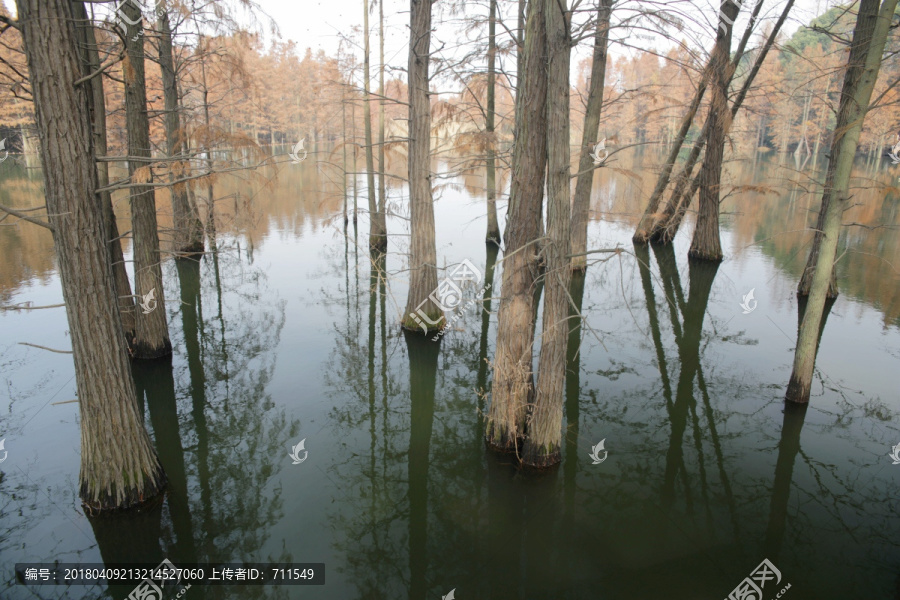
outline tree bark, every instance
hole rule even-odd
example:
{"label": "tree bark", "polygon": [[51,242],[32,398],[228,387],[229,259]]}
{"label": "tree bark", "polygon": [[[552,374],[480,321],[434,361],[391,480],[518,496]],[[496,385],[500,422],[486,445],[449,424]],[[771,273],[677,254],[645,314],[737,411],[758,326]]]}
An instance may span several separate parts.
{"label": "tree bark", "polygon": [[[122,328],[129,343],[134,338],[135,322],[135,304],[126,267],[117,222],[109,191],[99,193],[104,220],[108,225],[109,247]],[[82,63],[85,76],[98,71],[101,65],[98,48],[93,27],[83,3],[72,2],[73,14],[78,21],[79,42],[82,54]],[[105,98],[101,76],[96,76],[88,82],[92,99],[91,106],[91,116],[96,156],[105,156],[107,152],[107,135]],[[98,161],[96,165],[98,177],[98,185],[102,188],[109,186],[108,163],[104,161]]]}
{"label": "tree bark", "polygon": [[[158,14],[158,29],[159,61],[161,70],[164,95],[167,154],[169,158],[184,155],[184,134],[181,127],[179,110],[180,106],[177,86],[171,27],[167,8],[162,1]],[[186,183],[177,183],[170,188],[174,226],[173,249],[178,254],[195,254],[203,251],[203,229],[196,207],[189,202]],[[188,163],[184,161],[170,162],[169,175],[170,182],[182,178],[188,172]]]}
{"label": "tree bark", "polygon": [[604,99],[606,67],[610,24],[613,0],[600,0],[598,8],[590,84],[586,109],[578,169],[578,174],[573,203],[571,227],[571,253],[576,255],[571,260],[571,270],[585,271],[587,267],[587,258],[584,254],[587,249],[587,233],[592,187],[595,173],[591,151],[597,142],[598,132]]}
{"label": "tree bark", "polygon": [[505,236],[506,246],[503,262],[501,295],[499,305],[497,335],[490,406],[485,429],[487,446],[501,452],[515,452],[524,433],[526,407],[532,395],[532,374],[534,286],[538,271],[536,242],[541,230],[541,213],[547,152],[547,113],[546,31],[544,24],[544,14],[537,3],[528,12],[525,40],[523,72],[516,98],[516,136],[513,150],[511,191]]}
{"label": "tree bark", "polygon": [[386,178],[385,147],[385,87],[384,83],[385,67],[384,44],[384,21],[383,0],[379,0],[379,94],[379,134],[378,169],[379,173],[378,186],[378,213],[386,236]]}
{"label": "tree bark", "polygon": [[849,202],[849,181],[863,123],[877,78],[891,20],[897,5],[897,0],[885,0],[880,9],[878,0],[861,0],[843,84],[822,201],[822,235],[815,261],[810,290],[796,347],[793,368],[786,393],[786,401],[808,403],[815,364],[820,327],[830,286],[834,277],[833,273],[843,213]]}
{"label": "tree bark", "polygon": [[[370,58],[369,9],[368,0],[363,0],[364,12],[364,26],[363,30],[364,44],[364,123],[366,147],[365,152],[367,175],[367,188],[370,226],[369,245],[370,251],[384,253],[387,248],[386,228],[384,214],[379,211],[376,194],[372,126],[370,97]],[[429,9],[429,23],[430,21],[430,7]]]}
{"label": "tree bark", "polygon": [[18,21],[22,32],[31,81],[43,166],[43,174],[48,212],[53,234],[71,338],[80,411],[82,449],[79,493],[86,510],[92,513],[133,507],[160,495],[167,479],[141,420],[127,354],[127,345],[119,319],[113,272],[109,260],[108,229],[98,195],[98,182],[90,114],[91,93],[88,85],[73,85],[82,75],[72,3],[68,0],[17,0]]}
{"label": "tree bark", "polygon": [[719,262],[723,259],[719,231],[719,208],[722,161],[724,153],[725,133],[730,126],[731,116],[728,110],[727,94],[730,77],[730,50],[732,35],[732,26],[720,23],[727,19],[729,23],[734,23],[741,6],[728,0],[722,4],[719,30],[711,58],[711,85],[712,97],[710,102],[706,143],[706,155],[700,172],[701,190],[699,212],[689,257]]}
{"label": "tree bark", "polygon": [[409,330],[425,329],[426,333],[441,329],[445,322],[443,311],[429,296],[437,289],[436,249],[434,211],[430,172],[430,144],[431,122],[429,87],[429,70],[431,27],[431,0],[410,0],[411,9],[409,59],[408,63],[409,111],[408,173],[410,196],[411,236],[410,245],[410,284],[405,317],[401,326]]}
{"label": "tree bark", "polygon": [[[167,326],[154,188],[150,186],[132,187],[130,197],[132,218],[135,294],[140,298],[149,298],[152,293],[157,305],[151,310],[135,310],[136,319],[135,336],[132,344],[133,356],[137,359],[154,359],[171,354],[172,349]],[[126,120],[128,156],[151,158],[151,152],[145,83],[143,22],[140,8],[135,2],[125,2],[120,9],[129,22],[125,38],[126,54],[124,68]],[[128,169],[132,184],[152,181],[152,172],[148,163],[128,160]]]}
{"label": "tree bark", "polygon": [[496,167],[495,144],[495,96],[496,74],[496,22],[497,0],[490,0],[489,19],[487,93],[486,122],[486,132],[488,139],[486,166],[487,208],[487,224],[486,241],[499,244],[501,240],[496,205]]}
{"label": "tree bark", "polygon": [[560,461],[562,415],[565,395],[569,302],[570,204],[569,90],[569,71],[571,39],[569,25],[569,14],[564,11],[567,3],[556,0],[543,0],[547,35],[548,71],[547,99],[548,175],[548,234],[550,239],[543,246],[545,261],[545,294],[540,355],[537,386],[523,449],[522,462],[529,467],[541,468],[553,466]]}

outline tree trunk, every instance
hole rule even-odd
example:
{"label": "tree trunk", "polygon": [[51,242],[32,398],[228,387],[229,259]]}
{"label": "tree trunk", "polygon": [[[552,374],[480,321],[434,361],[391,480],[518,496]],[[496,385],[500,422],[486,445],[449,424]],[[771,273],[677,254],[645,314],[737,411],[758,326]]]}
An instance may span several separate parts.
{"label": "tree trunk", "polygon": [[[384,214],[379,212],[376,194],[371,111],[370,100],[370,41],[368,12],[369,14],[368,0],[363,0],[364,10],[364,26],[363,30],[364,44],[364,77],[363,81],[364,93],[364,123],[366,147],[365,152],[367,175],[368,204],[370,225],[369,246],[370,251],[384,253],[387,248],[386,228]],[[429,23],[430,21],[430,7],[429,9]],[[428,50],[426,49],[426,62]]]}
{"label": "tree trunk", "polygon": [[431,122],[429,84],[429,70],[431,27],[431,0],[411,0],[410,40],[408,65],[409,99],[409,114],[408,173],[410,196],[411,237],[410,244],[410,284],[405,317],[402,324],[405,329],[413,330],[423,329],[427,332],[440,330],[445,322],[443,310],[430,297],[437,289],[436,249],[434,211],[430,172],[430,144]]}
{"label": "tree trunk", "polygon": [[379,65],[379,136],[378,169],[379,173],[378,186],[378,213],[386,236],[386,174],[385,151],[385,88],[384,81],[385,67],[384,44],[384,20],[383,1],[379,1]]}
{"label": "tree trunk", "polygon": [[571,260],[571,269],[585,272],[587,266],[587,258],[584,254],[587,249],[587,234],[592,188],[595,173],[591,156],[592,147],[597,143],[598,131],[604,98],[608,40],[613,0],[601,0],[598,10],[590,84],[586,109],[578,169],[578,174],[574,197],[571,227],[571,253],[576,255]]}
{"label": "tree trunk", "polygon": [[523,72],[516,98],[516,139],[513,150],[511,191],[505,236],[506,246],[503,262],[502,281],[490,408],[486,424],[486,441],[490,448],[503,452],[517,451],[518,441],[524,434],[525,410],[532,394],[532,352],[533,342],[534,286],[538,271],[535,240],[539,237],[541,229],[541,213],[547,152],[547,113],[546,34],[543,11],[538,3],[529,10],[526,28]]}
{"label": "tree trunk", "polygon": [[[849,181],[863,123],[877,78],[891,20],[897,5],[897,0],[884,0],[879,13],[878,0],[861,0],[843,85],[823,197],[821,239],[815,259],[809,295],[796,347],[793,368],[786,394],[787,401],[805,403],[809,401],[820,327],[830,286],[834,277],[834,266],[843,213],[849,202]],[[811,261],[816,247],[810,254]]]}
{"label": "tree trunk", "polygon": [[496,26],[497,0],[490,0],[488,50],[486,129],[488,143],[486,164],[487,192],[487,224],[486,241],[499,244],[501,240],[496,205],[496,169],[495,146],[495,96]]}
{"label": "tree trunk", "polygon": [[716,41],[710,61],[712,70],[710,74],[712,97],[710,102],[706,143],[706,154],[700,173],[701,188],[699,213],[692,243],[689,253],[690,257],[718,262],[723,260],[719,232],[719,211],[721,174],[726,132],[730,126],[731,116],[728,107],[727,97],[730,78],[730,50],[732,35],[732,27],[721,22],[726,20],[730,23],[734,23],[741,6],[730,1],[722,4],[722,13]]}
{"label": "tree trunk", "polygon": [[568,13],[563,11],[567,3],[556,0],[543,0],[547,35],[548,73],[547,98],[548,176],[548,228],[549,240],[543,246],[546,266],[543,326],[536,393],[526,432],[522,461],[527,466],[540,468],[555,465],[560,461],[561,429],[565,390],[569,302],[570,202],[569,91],[570,52],[571,42]]}
{"label": "tree trunk", "polygon": [[[165,110],[165,128],[167,148],[168,158],[184,155],[184,135],[181,128],[176,73],[169,16],[164,1],[158,10],[159,60],[162,76]],[[190,204],[185,183],[173,184],[170,190],[173,213],[174,228],[173,249],[176,254],[195,254],[203,251],[203,229],[195,207]],[[189,169],[186,161],[170,162],[169,173],[170,182],[184,177]]]}
{"label": "tree trunk", "polygon": [[[158,235],[154,187],[150,186],[132,187],[130,196],[132,219],[135,293],[148,307],[135,311],[136,319],[135,337],[132,344],[133,356],[138,359],[154,359],[171,354],[172,349],[167,324],[161,268],[161,256]],[[128,156],[148,159],[145,161],[128,159],[128,168],[132,185],[152,181],[150,162],[151,153],[145,83],[143,22],[140,8],[135,2],[126,2],[120,9],[129,22],[137,23],[127,25],[124,74]]]}
{"label": "tree trunk", "polygon": [[134,507],[161,494],[167,480],[141,419],[127,355],[126,340],[120,324],[107,238],[108,227],[96,197],[98,183],[90,115],[91,94],[87,85],[72,86],[84,73],[79,63],[78,38],[70,0],[17,0],[16,5],[30,74],[40,146],[47,207],[54,240],[71,338],[80,411],[82,449],[79,493],[86,510],[90,513]]}
{"label": "tree trunk", "polygon": [[[126,267],[117,222],[109,191],[99,193],[104,220],[108,225],[108,234],[110,255],[115,281],[115,289],[117,296],[121,321],[126,340],[130,343],[134,336],[135,324],[135,304]],[[94,30],[83,3],[74,1],[72,7],[75,18],[80,22],[78,29],[80,46],[82,53],[82,63],[85,75],[96,72],[101,66]],[[92,125],[96,156],[107,156],[107,138],[105,98],[101,76],[97,76],[88,83],[92,98]],[[102,188],[109,186],[108,163],[103,161],[96,162],[98,178],[98,185]]]}

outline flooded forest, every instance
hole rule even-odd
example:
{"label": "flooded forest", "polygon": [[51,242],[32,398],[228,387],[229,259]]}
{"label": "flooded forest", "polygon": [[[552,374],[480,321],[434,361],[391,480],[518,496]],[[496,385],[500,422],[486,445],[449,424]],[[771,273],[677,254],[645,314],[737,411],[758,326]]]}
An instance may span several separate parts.
{"label": "flooded forest", "polygon": [[900,9],[891,0],[0,0],[0,599],[211,600],[223,599],[422,600],[829,600],[900,599]]}

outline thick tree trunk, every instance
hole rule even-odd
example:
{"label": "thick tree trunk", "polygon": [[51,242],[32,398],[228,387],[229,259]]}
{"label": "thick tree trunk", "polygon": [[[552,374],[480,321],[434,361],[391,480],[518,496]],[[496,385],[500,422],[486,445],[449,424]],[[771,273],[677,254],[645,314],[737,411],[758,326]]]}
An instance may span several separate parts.
{"label": "thick tree trunk", "polygon": [[587,234],[592,187],[595,173],[591,156],[592,147],[597,143],[598,132],[604,97],[609,30],[613,0],[601,0],[598,9],[590,84],[586,109],[578,169],[578,174],[573,203],[571,227],[571,253],[576,255],[571,260],[572,270],[584,271],[587,267]]}
{"label": "thick tree trunk", "polygon": [[496,52],[496,22],[497,0],[490,0],[489,19],[487,93],[486,122],[486,131],[488,139],[488,144],[486,164],[487,192],[487,224],[486,241],[499,244],[501,240],[496,205],[496,169],[495,146],[495,84],[496,76],[495,72]]}
{"label": "thick tree trunk", "polygon": [[538,3],[529,10],[526,28],[523,72],[516,98],[516,139],[513,151],[511,192],[505,236],[506,246],[503,262],[502,281],[490,408],[486,424],[486,442],[493,449],[503,452],[515,452],[524,433],[526,407],[532,395],[534,285],[538,272],[536,240],[541,232],[541,213],[547,152],[547,113],[546,33],[543,12]]}
{"label": "thick tree trunk", "polygon": [[706,143],[706,154],[700,173],[701,188],[699,213],[692,243],[689,253],[689,257],[719,262],[723,259],[719,232],[719,210],[721,174],[726,132],[730,126],[731,116],[728,107],[727,97],[730,78],[730,49],[732,37],[732,26],[724,25],[722,21],[734,22],[740,9],[740,5],[727,1],[722,5],[719,31],[711,58],[711,70],[710,74],[712,96],[710,102]]}
{"label": "thick tree trunk", "polygon": [[[159,59],[162,76],[165,110],[165,126],[168,158],[184,155],[184,134],[181,128],[179,109],[179,103],[171,28],[168,12],[163,1],[158,12],[158,31]],[[203,251],[203,228],[195,207],[190,204],[186,183],[177,183],[170,188],[174,226],[173,249],[177,254],[195,254]],[[170,181],[182,178],[188,170],[188,163],[184,161],[170,162],[169,173]]]}
{"label": "thick tree trunk", "polygon": [[787,401],[805,403],[809,401],[820,328],[831,283],[843,214],[849,201],[849,181],[863,123],[877,78],[891,20],[897,5],[897,0],[885,0],[880,9],[878,0],[861,0],[843,85],[823,197],[822,237],[818,249],[807,303],[796,347],[793,368],[786,394]]}
{"label": "thick tree trunk", "polygon": [[80,410],[82,450],[79,494],[88,513],[133,507],[160,495],[167,480],[141,420],[127,354],[126,340],[120,324],[107,238],[108,228],[100,202],[90,115],[91,93],[88,85],[72,86],[84,73],[79,62],[78,37],[70,0],[17,0],[18,20],[23,35],[32,88],[43,165],[52,166],[43,170],[47,207],[55,245],[71,337]]}
{"label": "thick tree trunk", "polygon": [[428,332],[440,330],[445,322],[443,311],[430,297],[437,289],[436,249],[434,211],[430,172],[430,145],[431,123],[429,88],[429,70],[431,27],[431,0],[411,0],[410,42],[408,66],[409,96],[409,113],[408,172],[410,196],[411,237],[410,244],[410,285],[403,327],[409,330],[423,329]]}
{"label": "thick tree trunk", "polygon": [[568,333],[569,293],[570,272],[568,255],[570,251],[570,158],[569,135],[569,77],[571,37],[569,27],[569,14],[563,10],[568,3],[555,0],[543,0],[547,33],[548,73],[547,101],[548,171],[548,228],[549,240],[542,246],[546,264],[545,277],[545,294],[537,388],[526,432],[522,461],[527,466],[541,468],[557,464],[560,460],[562,414],[565,396],[566,362]]}
{"label": "thick tree trunk", "polygon": [[[110,192],[105,191],[100,193],[100,200],[103,212],[103,219],[108,225],[109,246],[121,321],[123,330],[129,343],[133,339],[135,326],[135,304],[125,264],[121,241]],[[85,75],[98,71],[101,65],[98,48],[93,27],[83,3],[72,2],[73,14],[79,23],[78,31],[80,48],[82,52],[82,64]],[[92,98],[92,112],[91,116],[96,156],[107,157],[107,135],[105,98],[101,76],[93,78],[88,84]],[[109,186],[108,163],[100,160],[97,164],[98,183],[101,189]]]}
{"label": "thick tree trunk", "polygon": [[[367,175],[368,206],[370,223],[369,246],[370,251],[384,253],[387,248],[386,226],[384,214],[379,211],[376,193],[372,127],[370,97],[370,53],[369,14],[368,0],[363,0],[364,12],[364,27],[363,31],[364,43],[364,123],[366,147],[365,152]],[[430,7],[429,9],[429,23],[430,21]]]}
{"label": "thick tree trunk", "polygon": [[[155,194],[153,186],[131,187],[131,197],[135,291],[146,307],[135,311],[136,318],[135,337],[132,344],[134,359],[154,359],[171,354],[172,349],[167,324],[161,268],[161,256],[158,236]],[[132,185],[152,181],[150,162],[151,153],[145,84],[143,23],[139,6],[133,2],[126,2],[119,8],[131,23],[136,21],[136,25],[127,24],[124,72],[128,156],[148,159],[127,161]]]}

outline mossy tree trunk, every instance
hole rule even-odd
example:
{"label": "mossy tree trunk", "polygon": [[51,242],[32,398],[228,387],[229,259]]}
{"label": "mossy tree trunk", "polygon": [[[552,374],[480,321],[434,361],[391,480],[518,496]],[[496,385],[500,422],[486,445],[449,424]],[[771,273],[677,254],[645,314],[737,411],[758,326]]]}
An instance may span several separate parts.
{"label": "mossy tree trunk", "polygon": [[408,68],[409,119],[408,170],[410,197],[411,236],[409,265],[410,273],[410,284],[405,315],[401,326],[409,330],[419,330],[423,327],[429,332],[441,329],[446,321],[442,309],[428,297],[437,289],[436,247],[434,211],[430,171],[430,145],[431,123],[429,84],[429,72],[431,25],[431,0],[411,0],[410,37]]}
{"label": "mossy tree trunk", "polygon": [[587,258],[584,254],[587,250],[587,233],[592,187],[595,173],[591,155],[592,147],[596,145],[604,98],[609,32],[613,0],[599,0],[591,74],[578,167],[578,174],[573,202],[571,226],[571,253],[577,255],[571,258],[571,269],[585,272],[587,266]]}
{"label": "mossy tree trunk", "polygon": [[524,435],[526,408],[532,396],[534,286],[539,271],[536,242],[541,232],[541,215],[547,154],[547,91],[546,34],[543,12],[536,3],[528,12],[526,27],[522,74],[516,97],[516,141],[513,151],[511,192],[506,226],[501,291],[498,315],[498,329],[492,380],[491,401],[487,417],[485,433],[488,446],[500,452],[517,452],[519,439]]}
{"label": "mossy tree trunk", "polygon": [[526,435],[521,460],[526,466],[540,468],[552,466],[560,462],[561,430],[565,388],[569,306],[570,196],[569,97],[569,77],[571,39],[567,3],[556,0],[543,0],[547,36],[548,72],[547,90],[548,184],[548,240],[543,247],[545,262],[545,293],[540,356],[536,392],[526,428]]}
{"label": "mossy tree trunk", "polygon": [[42,163],[54,166],[43,170],[47,207],[57,255],[71,338],[80,411],[81,445],[80,497],[87,511],[93,513],[133,507],[160,495],[167,479],[143,425],[128,359],[126,339],[121,327],[107,238],[108,230],[99,194],[90,110],[92,99],[89,84],[72,85],[83,76],[72,1],[66,0],[17,0],[18,20],[23,36],[34,100]]}
{"label": "mossy tree trunk", "polygon": [[843,214],[850,200],[849,182],[863,124],[878,75],[890,25],[898,0],[885,0],[879,9],[879,0],[861,0],[846,69],[823,194],[822,236],[817,255],[808,298],[797,342],[792,372],[786,393],[786,400],[805,404],[809,399],[822,320],[831,284]]}
{"label": "mossy tree trunk", "polygon": [[172,349],[167,324],[161,268],[161,255],[159,242],[154,187],[135,184],[152,183],[151,150],[146,95],[143,23],[140,8],[135,2],[125,2],[120,8],[128,22],[125,43],[126,54],[123,69],[125,85],[125,97],[128,159],[128,168],[132,186],[130,198],[132,219],[135,293],[139,299],[148,299],[146,307],[135,311],[136,319],[135,336],[131,346],[135,359],[154,359],[171,354]]}

